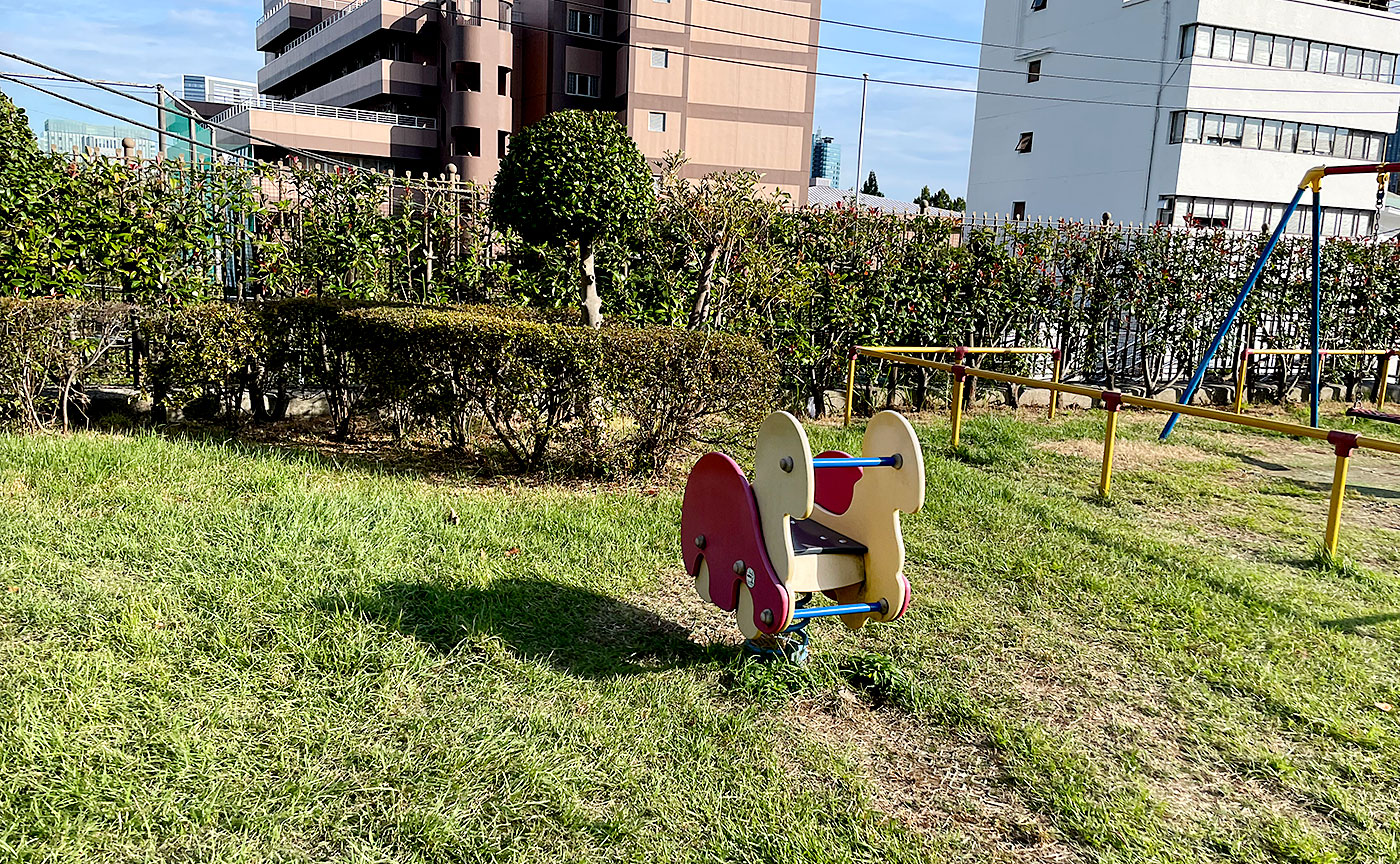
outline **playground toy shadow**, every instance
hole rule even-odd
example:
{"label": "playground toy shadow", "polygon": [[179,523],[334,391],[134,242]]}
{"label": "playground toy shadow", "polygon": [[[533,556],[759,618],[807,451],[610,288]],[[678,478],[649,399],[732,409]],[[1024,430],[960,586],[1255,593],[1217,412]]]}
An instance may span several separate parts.
{"label": "playground toy shadow", "polygon": [[499,637],[515,655],[525,659],[542,661],[568,674],[591,678],[607,678],[666,670],[701,663],[731,649],[719,645],[703,646],[692,640],[690,630],[647,609],[582,588],[539,579],[507,578],[482,586],[447,587],[428,581],[386,583],[367,593],[327,596],[320,604],[324,609],[354,613],[365,620],[409,636],[445,655],[476,634]]}

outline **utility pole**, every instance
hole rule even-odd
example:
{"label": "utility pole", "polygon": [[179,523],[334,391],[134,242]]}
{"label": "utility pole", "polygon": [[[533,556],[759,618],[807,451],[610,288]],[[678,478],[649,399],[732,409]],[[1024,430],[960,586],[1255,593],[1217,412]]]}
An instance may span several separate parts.
{"label": "utility pole", "polygon": [[164,157],[167,148],[166,131],[166,125],[165,90],[162,84],[157,83],[156,88],[157,110],[158,142],[157,151],[158,157]]}
{"label": "utility pole", "polygon": [[861,110],[858,140],[858,154],[856,180],[853,199],[855,208],[859,212],[860,200],[860,185],[863,181],[863,141],[865,124],[866,102],[868,83],[868,73],[863,73]]}

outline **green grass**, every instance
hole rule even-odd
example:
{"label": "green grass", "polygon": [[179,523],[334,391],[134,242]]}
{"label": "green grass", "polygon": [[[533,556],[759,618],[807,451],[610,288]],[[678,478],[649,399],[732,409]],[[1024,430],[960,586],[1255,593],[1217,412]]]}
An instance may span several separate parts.
{"label": "green grass", "polygon": [[[994,861],[998,860],[1400,862],[1400,706],[1400,662],[1400,550],[1391,498],[1350,498],[1340,560],[1318,557],[1326,492],[1285,477],[1242,472],[1239,454],[1283,460],[1311,446],[1285,438],[1185,424],[1172,445],[1154,446],[1157,421],[1127,413],[1113,501],[1094,500],[1102,415],[1071,412],[1054,424],[1006,413],[971,416],[957,458],[945,456],[946,421],[921,424],[928,466],[927,509],[904,521],[916,604],[901,622],[853,633],[820,627],[807,668],[758,666],[743,659],[736,631],[696,601],[677,559],[679,490],[437,482],[268,449],[140,436],[0,437],[0,859],[24,861]],[[855,448],[860,431],[815,427],[813,448]]]}

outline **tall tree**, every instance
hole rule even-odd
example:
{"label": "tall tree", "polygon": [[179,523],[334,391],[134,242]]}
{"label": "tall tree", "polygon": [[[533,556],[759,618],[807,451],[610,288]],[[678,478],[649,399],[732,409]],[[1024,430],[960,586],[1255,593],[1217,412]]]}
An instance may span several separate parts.
{"label": "tall tree", "polygon": [[933,197],[932,206],[939,209],[952,210],[954,201],[951,195],[947,192],[946,188],[940,188],[937,194]]}
{"label": "tall tree", "polygon": [[861,194],[879,197],[884,197],[879,189],[876,173],[872,170],[861,189]]}
{"label": "tall tree", "polygon": [[935,206],[933,203],[935,199],[930,190],[930,186],[924,185],[919,195],[914,198],[914,203],[926,207]]}
{"label": "tall tree", "polygon": [[646,223],[655,211],[656,199],[651,172],[635,143],[613,113],[607,112],[561,111],[550,114],[515,135],[497,176],[490,205],[493,217],[532,243],[576,243],[584,323],[595,328],[601,326],[602,316],[595,271],[595,256],[600,243],[621,241]]}

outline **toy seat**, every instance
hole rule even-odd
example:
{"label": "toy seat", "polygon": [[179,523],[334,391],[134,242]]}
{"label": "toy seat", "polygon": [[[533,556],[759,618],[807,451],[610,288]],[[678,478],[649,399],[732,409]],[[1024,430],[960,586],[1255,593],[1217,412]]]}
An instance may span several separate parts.
{"label": "toy seat", "polygon": [[[804,430],[793,415],[781,411],[770,415],[760,430],[755,455],[755,476],[752,485],[732,458],[715,452],[699,459],[688,480],[682,510],[682,540],[688,568],[700,596],[735,614],[747,638],[781,633],[810,618],[838,615],[853,630],[870,620],[891,621],[905,613],[911,592],[903,574],[904,550],[898,513],[920,510],[924,494],[924,469],[921,450],[911,425],[900,415],[886,410],[872,418],[864,435],[861,458],[831,451],[813,459]],[[838,602],[836,606],[797,608],[797,594],[822,593]]]}

